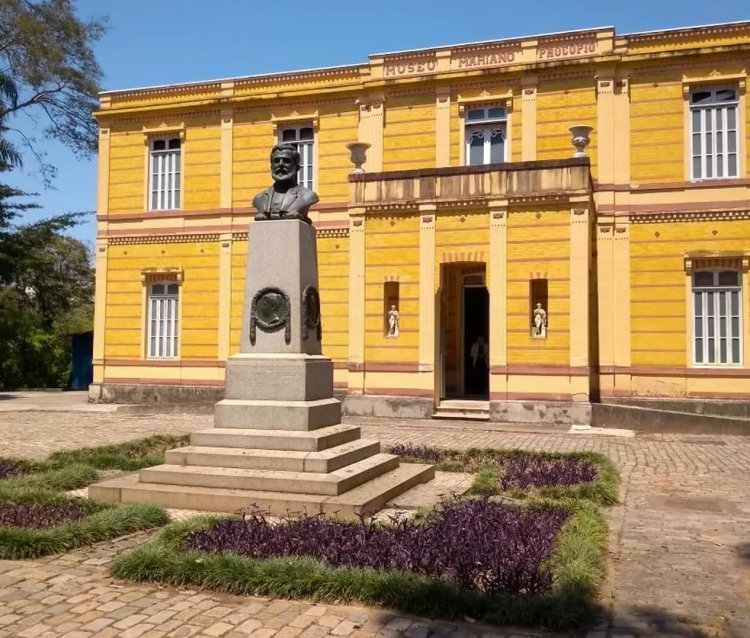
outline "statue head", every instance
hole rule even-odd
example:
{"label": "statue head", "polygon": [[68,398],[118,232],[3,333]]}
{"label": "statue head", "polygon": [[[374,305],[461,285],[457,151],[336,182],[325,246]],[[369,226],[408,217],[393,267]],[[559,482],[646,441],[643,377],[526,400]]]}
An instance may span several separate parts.
{"label": "statue head", "polygon": [[296,146],[289,144],[281,144],[273,146],[271,150],[270,158],[271,172],[274,181],[291,186],[296,185],[298,171],[300,167],[300,156]]}

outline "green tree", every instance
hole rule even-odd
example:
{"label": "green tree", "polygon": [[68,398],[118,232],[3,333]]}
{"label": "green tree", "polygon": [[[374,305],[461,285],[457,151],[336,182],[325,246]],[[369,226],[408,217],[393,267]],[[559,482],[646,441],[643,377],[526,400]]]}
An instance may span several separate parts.
{"label": "green tree", "polygon": [[[97,107],[98,84],[102,76],[102,71],[95,57],[92,46],[105,33],[107,18],[80,19],[76,16],[74,0],[0,0],[0,75],[12,83],[15,93],[13,99],[0,103],[0,120],[10,127],[8,116],[23,114],[43,125],[45,136],[56,139],[81,156],[88,156],[96,152],[97,126],[90,113]],[[17,129],[13,129],[19,136],[18,142],[40,159],[41,146]],[[51,167],[43,166],[49,174]]]}
{"label": "green tree", "polygon": [[[30,209],[38,207],[21,191],[0,181],[0,388],[61,386],[66,384],[70,366],[70,335],[91,328],[93,311],[93,277],[90,254],[84,243],[63,234],[80,219],[80,214],[66,214],[29,224],[17,224],[17,218]],[[21,155],[7,137],[7,117],[21,108],[16,81],[11,70],[0,70],[0,175],[8,173],[21,165]],[[32,5],[25,3],[0,0],[0,31],[4,30],[3,13],[10,5]],[[54,109],[42,107],[53,122]],[[43,4],[68,4],[60,1]],[[80,145],[78,150],[82,152],[86,149]],[[37,104],[45,104],[41,97]]]}

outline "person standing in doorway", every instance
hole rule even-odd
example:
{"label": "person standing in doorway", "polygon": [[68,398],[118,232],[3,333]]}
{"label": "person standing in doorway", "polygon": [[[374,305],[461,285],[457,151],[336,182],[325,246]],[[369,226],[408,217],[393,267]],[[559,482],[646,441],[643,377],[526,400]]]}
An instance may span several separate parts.
{"label": "person standing in doorway", "polygon": [[470,393],[483,394],[487,392],[488,388],[488,377],[489,367],[488,363],[489,357],[489,350],[488,345],[483,336],[479,335],[476,340],[472,345],[470,350],[471,370],[469,377],[472,380],[467,389]]}

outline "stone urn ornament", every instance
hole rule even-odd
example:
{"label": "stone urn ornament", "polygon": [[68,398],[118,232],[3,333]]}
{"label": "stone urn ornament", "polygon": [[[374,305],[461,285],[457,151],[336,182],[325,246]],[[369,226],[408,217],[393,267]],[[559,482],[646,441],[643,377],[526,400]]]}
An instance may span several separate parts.
{"label": "stone urn ornament", "polygon": [[353,142],[346,145],[350,152],[350,160],[354,165],[353,174],[360,174],[365,172],[362,166],[366,161],[366,150],[372,146],[368,143],[360,142]]}
{"label": "stone urn ornament", "polygon": [[579,125],[574,125],[569,128],[572,137],[571,141],[576,151],[573,155],[573,157],[586,157],[584,150],[590,143],[589,137],[593,127],[581,124]]}

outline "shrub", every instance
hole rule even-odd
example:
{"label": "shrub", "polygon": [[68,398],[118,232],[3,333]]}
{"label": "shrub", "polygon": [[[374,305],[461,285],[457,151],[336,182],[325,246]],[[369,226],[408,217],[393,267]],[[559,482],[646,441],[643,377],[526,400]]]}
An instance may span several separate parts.
{"label": "shrub", "polygon": [[39,529],[51,527],[67,522],[77,520],[87,515],[87,510],[81,505],[79,500],[70,500],[60,503],[20,503],[0,502],[0,526],[12,527],[10,526]]}
{"label": "shrub", "polygon": [[466,589],[491,594],[535,595],[550,590],[552,578],[544,563],[554,549],[555,538],[568,515],[563,509],[545,506],[514,507],[481,499],[448,501],[419,523],[404,519],[393,520],[391,525],[381,525],[368,518],[356,522],[346,522],[318,517],[306,517],[275,524],[257,511],[244,520],[222,519],[207,529],[197,531],[187,536],[185,549],[215,553],[230,552],[256,558],[268,558],[286,556],[308,556],[320,559],[333,566],[348,566],[389,570],[403,570],[444,580]]}
{"label": "shrub", "polygon": [[589,461],[581,458],[571,457],[549,457],[532,454],[518,454],[501,459],[502,475],[499,482],[502,489],[539,487],[548,486],[565,486],[594,481],[598,475],[596,467]]}
{"label": "shrub", "polygon": [[17,462],[11,459],[4,458],[0,458],[0,479],[4,479],[10,477],[15,476],[24,472],[24,468]]}

